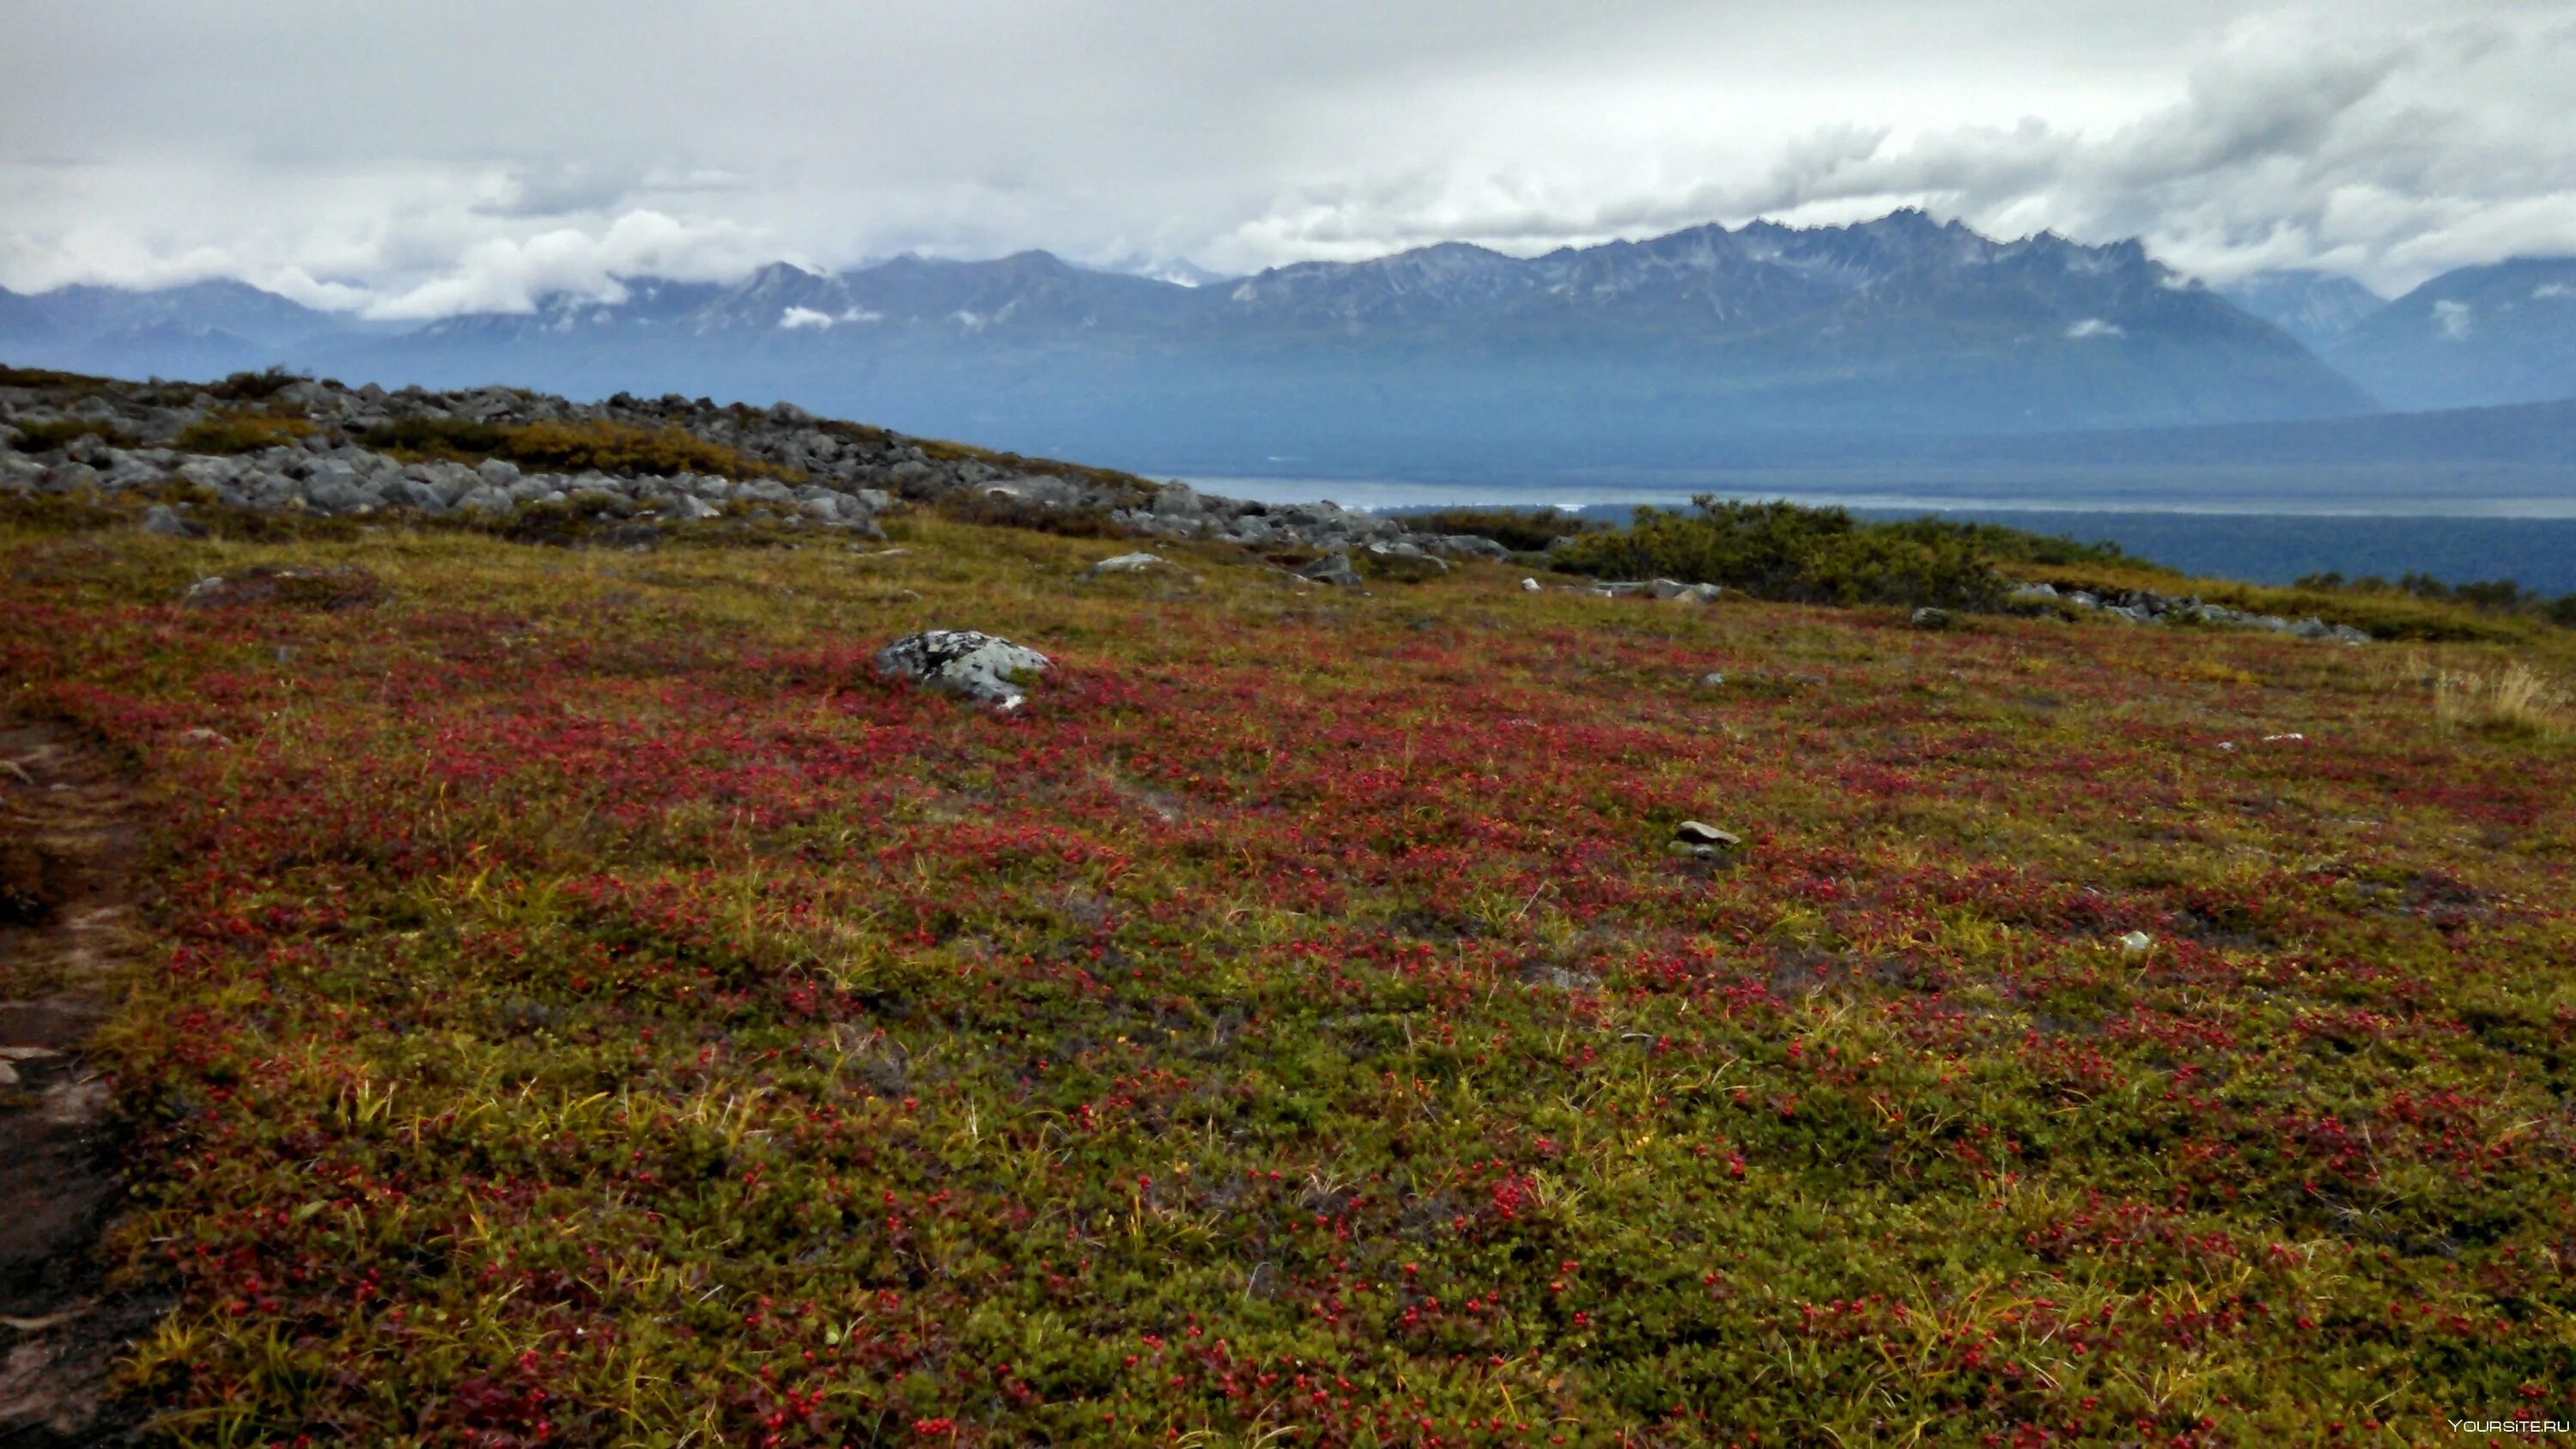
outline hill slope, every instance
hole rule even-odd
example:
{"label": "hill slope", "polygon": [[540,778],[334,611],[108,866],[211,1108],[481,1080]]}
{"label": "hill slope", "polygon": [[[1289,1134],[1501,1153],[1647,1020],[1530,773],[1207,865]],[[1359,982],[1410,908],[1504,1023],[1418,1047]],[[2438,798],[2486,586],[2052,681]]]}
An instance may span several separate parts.
{"label": "hill slope", "polygon": [[2258,273],[2218,286],[2215,290],[2251,314],[2276,325],[2309,348],[2321,353],[2350,335],[2357,326],[2386,306],[2386,299],[2351,278],[2339,274],[2309,270],[2292,269]]}
{"label": "hill slope", "polygon": [[[2576,758],[2548,692],[2564,654],[2354,649],[2255,635],[1997,618],[1926,632],[1892,611],[1594,598],[1474,565],[1418,586],[1312,592],[1220,544],[1174,544],[1182,571],[1094,575],[1106,542],[898,516],[894,554],[809,530],[566,553],[382,517],[281,523],[267,542],[157,537],[67,495],[0,507],[0,658],[9,700],[139,772],[151,878],[113,1028],[49,1082],[103,1069],[135,1127],[130,1213],[108,1241],[119,1282],[170,1312],[133,1364],[141,1407],[248,1442],[721,1443],[1443,1444],[2308,1443],[2415,1435],[2464,1412],[2548,1412],[2576,1371],[2565,1183],[2576,1162],[2570,1091]],[[879,675],[872,652],[915,629],[985,627],[1054,656],[1020,712],[1000,717]],[[1734,851],[1673,852],[1690,818],[1741,836]]]}
{"label": "hill slope", "polygon": [[2576,258],[2530,258],[2456,270],[2434,278],[2357,325],[2328,351],[2328,359],[2391,405],[2413,408],[2472,406],[2576,398]]}

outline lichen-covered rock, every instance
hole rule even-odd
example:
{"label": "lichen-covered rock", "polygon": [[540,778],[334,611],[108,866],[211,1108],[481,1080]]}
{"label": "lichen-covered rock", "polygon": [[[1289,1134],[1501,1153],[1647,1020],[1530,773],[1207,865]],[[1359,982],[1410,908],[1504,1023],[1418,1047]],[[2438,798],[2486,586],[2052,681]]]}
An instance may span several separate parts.
{"label": "lichen-covered rock", "polygon": [[1123,554],[1104,559],[1092,565],[1088,572],[1094,575],[1143,572],[1169,566],[1168,561],[1153,553],[1140,551]]}
{"label": "lichen-covered rock", "polygon": [[875,657],[876,668],[885,675],[909,679],[988,704],[1004,713],[1017,709],[1026,699],[1019,681],[1049,669],[1052,661],[1043,654],[995,636],[972,630],[934,630],[906,637],[884,647]]}

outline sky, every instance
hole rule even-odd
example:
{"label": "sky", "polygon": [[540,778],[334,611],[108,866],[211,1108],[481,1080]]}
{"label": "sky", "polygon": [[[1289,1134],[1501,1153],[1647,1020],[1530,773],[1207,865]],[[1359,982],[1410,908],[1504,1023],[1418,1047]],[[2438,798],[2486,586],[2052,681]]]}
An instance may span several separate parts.
{"label": "sky", "polygon": [[550,291],[614,295],[620,275],[728,281],[774,259],[833,269],[907,251],[972,258],[1040,247],[1081,263],[1146,269],[1181,257],[1222,273],[1465,239],[1521,254],[1716,221],[1841,222],[1912,204],[2001,237],[2050,229],[2090,243],[2137,235],[2166,263],[2214,282],[2280,266],[2337,270],[2391,295],[2452,266],[2576,249],[2576,13],[2566,0],[2341,0],[2318,6],[2210,0],[1294,0],[612,0],[9,0],[0,44],[0,286],[27,292],[80,281],[146,287],[233,276],[313,304],[390,319],[525,308]]}

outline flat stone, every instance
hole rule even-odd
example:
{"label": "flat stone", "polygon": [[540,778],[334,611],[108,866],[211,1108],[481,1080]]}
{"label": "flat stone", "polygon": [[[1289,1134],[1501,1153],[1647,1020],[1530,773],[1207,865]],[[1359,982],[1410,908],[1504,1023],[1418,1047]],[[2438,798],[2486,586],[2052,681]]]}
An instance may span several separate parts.
{"label": "flat stone", "polygon": [[1092,565],[1088,571],[1092,575],[1142,572],[1171,566],[1168,561],[1153,553],[1140,551],[1115,556],[1101,560]]}
{"label": "flat stone", "polygon": [[1739,836],[1695,820],[1685,820],[1675,827],[1674,836],[1676,843],[1691,846],[1730,848],[1742,845]]}

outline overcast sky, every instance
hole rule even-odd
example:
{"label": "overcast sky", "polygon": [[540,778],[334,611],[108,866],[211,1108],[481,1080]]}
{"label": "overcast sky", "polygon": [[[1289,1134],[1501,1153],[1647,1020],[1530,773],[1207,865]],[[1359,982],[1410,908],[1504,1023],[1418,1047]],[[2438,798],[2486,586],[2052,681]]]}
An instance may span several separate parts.
{"label": "overcast sky", "polygon": [[1229,272],[1306,258],[1359,258],[1453,237],[1525,252],[1718,220],[1840,221],[1915,203],[2002,236],[2051,228],[2091,242],[2138,234],[2167,262],[2214,280],[2269,266],[2322,265],[2393,293],[2447,266],[2576,248],[2576,15],[2566,0],[2341,0],[2313,7],[2207,0],[1305,0],[1260,5],[1223,0],[7,0],[0,45],[0,284],[25,292],[79,280],[145,285],[234,275],[314,303],[401,317],[519,306],[554,288],[606,289],[616,273],[727,279],[774,258],[833,268],[906,250],[981,257],[1037,246],[1092,264],[1184,257]]}

